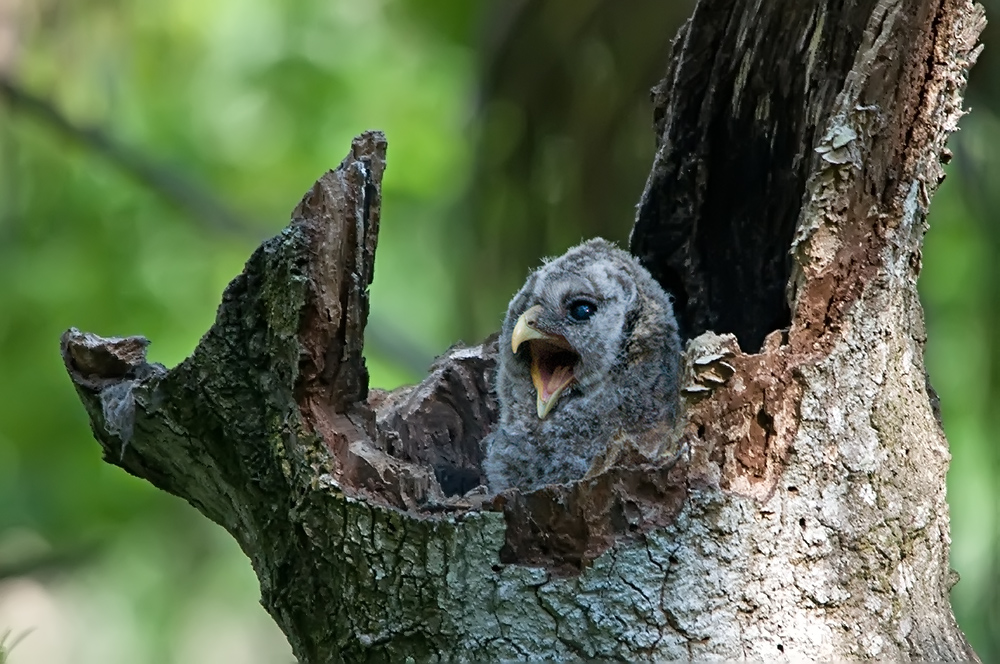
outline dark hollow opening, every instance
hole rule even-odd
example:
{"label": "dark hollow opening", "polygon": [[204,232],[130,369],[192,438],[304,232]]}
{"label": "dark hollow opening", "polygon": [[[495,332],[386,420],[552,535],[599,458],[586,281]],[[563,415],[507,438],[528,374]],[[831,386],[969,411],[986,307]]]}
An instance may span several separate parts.
{"label": "dark hollow opening", "polygon": [[[818,29],[813,5],[781,0],[782,8],[755,14],[746,6],[735,6],[723,0],[705,0],[697,6],[706,13],[733,12],[727,28],[719,31],[717,22],[694,18],[663,82],[654,92],[657,140],[660,151],[639,209],[629,248],[674,297],[683,334],[690,339],[708,330],[735,334],[745,352],[757,352],[769,332],[790,326],[791,314],[785,294],[792,267],[789,251],[800,213],[807,180],[818,159],[814,149],[857,51],[874,0],[858,0],[856,10],[836,13],[849,18]],[[759,36],[750,50],[739,43],[748,32]],[[818,66],[803,66],[808,58]]]}

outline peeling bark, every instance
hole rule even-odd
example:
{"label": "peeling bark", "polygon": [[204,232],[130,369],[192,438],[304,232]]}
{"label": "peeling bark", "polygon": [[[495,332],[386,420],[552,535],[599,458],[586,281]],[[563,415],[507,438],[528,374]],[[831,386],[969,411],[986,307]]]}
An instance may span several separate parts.
{"label": "peeling bark", "polygon": [[108,461],[190,502],[236,537],[261,579],[262,599],[302,662],[529,658],[977,659],[952,616],[948,595],[955,578],[948,566],[947,445],[931,404],[923,363],[923,317],[916,291],[927,205],[943,174],[938,162],[961,114],[961,95],[983,23],[982,9],[964,0],[822,2],[702,0],[676,41],[668,74],[654,92],[658,150],[633,230],[632,251],[674,293],[691,339],[686,352],[686,416],[680,455],[656,467],[624,459],[596,476],[528,493],[478,494],[480,441],[497,417],[492,385],[496,340],[449,350],[420,385],[391,393],[369,392],[361,349],[380,217],[380,189],[386,145],[380,133],[363,134],[339,168],[323,176],[301,202],[284,232],[261,245],[226,291],[215,323],[186,362],[171,370],[145,362],[145,338],[104,339],[70,329],[62,339],[62,355]]}

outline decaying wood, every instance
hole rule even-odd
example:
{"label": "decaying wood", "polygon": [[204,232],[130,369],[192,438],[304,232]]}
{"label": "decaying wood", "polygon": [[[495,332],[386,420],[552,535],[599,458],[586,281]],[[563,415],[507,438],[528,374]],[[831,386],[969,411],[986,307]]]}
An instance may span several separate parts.
{"label": "decaying wood", "polygon": [[633,230],[632,247],[659,280],[675,291],[687,331],[684,454],[660,465],[617,465],[579,482],[493,496],[478,492],[480,441],[497,417],[491,386],[496,340],[449,350],[420,385],[388,394],[368,391],[362,344],[379,222],[385,139],[376,132],[358,137],[340,168],[323,176],[297,207],[290,226],[258,249],[225,294],[215,323],[188,360],[171,370],[145,362],[145,338],[104,339],[70,329],[63,338],[63,357],[109,462],[189,501],[237,538],[261,579],[262,599],[302,662],[519,658],[686,659],[976,658],[954,621],[947,595],[955,577],[948,567],[947,444],[931,407],[923,364],[923,319],[915,288],[928,203],[942,175],[939,158],[961,114],[961,94],[983,22],[981,9],[964,0],[822,2],[702,0],[674,45],[673,62],[654,95],[658,151]]}

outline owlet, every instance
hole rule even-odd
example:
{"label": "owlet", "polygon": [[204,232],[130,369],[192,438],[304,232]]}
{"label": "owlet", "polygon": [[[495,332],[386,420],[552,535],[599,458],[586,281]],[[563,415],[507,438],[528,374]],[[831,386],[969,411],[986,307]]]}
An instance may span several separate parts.
{"label": "owlet", "polygon": [[485,442],[484,469],[490,491],[497,492],[514,486],[527,491],[545,485],[581,479],[606,453],[612,441],[672,425],[677,416],[680,349],[678,329],[670,297],[635,258],[603,239],[593,239],[573,248],[534,271],[511,301],[502,327],[496,387],[500,406],[500,420]]}

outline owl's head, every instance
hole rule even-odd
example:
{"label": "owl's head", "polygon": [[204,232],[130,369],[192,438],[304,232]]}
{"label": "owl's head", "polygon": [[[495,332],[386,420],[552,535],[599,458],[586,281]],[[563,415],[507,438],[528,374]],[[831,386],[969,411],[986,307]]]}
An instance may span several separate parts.
{"label": "owl's head", "polygon": [[651,303],[643,295],[641,286],[653,280],[633,257],[604,240],[595,239],[582,244],[533,272],[522,289],[512,298],[504,323],[501,341],[501,371],[520,384],[534,386],[538,418],[544,419],[554,410],[563,394],[586,393],[606,384],[610,374],[621,371],[627,359],[626,348],[644,309],[671,305],[665,295],[662,303]]}

